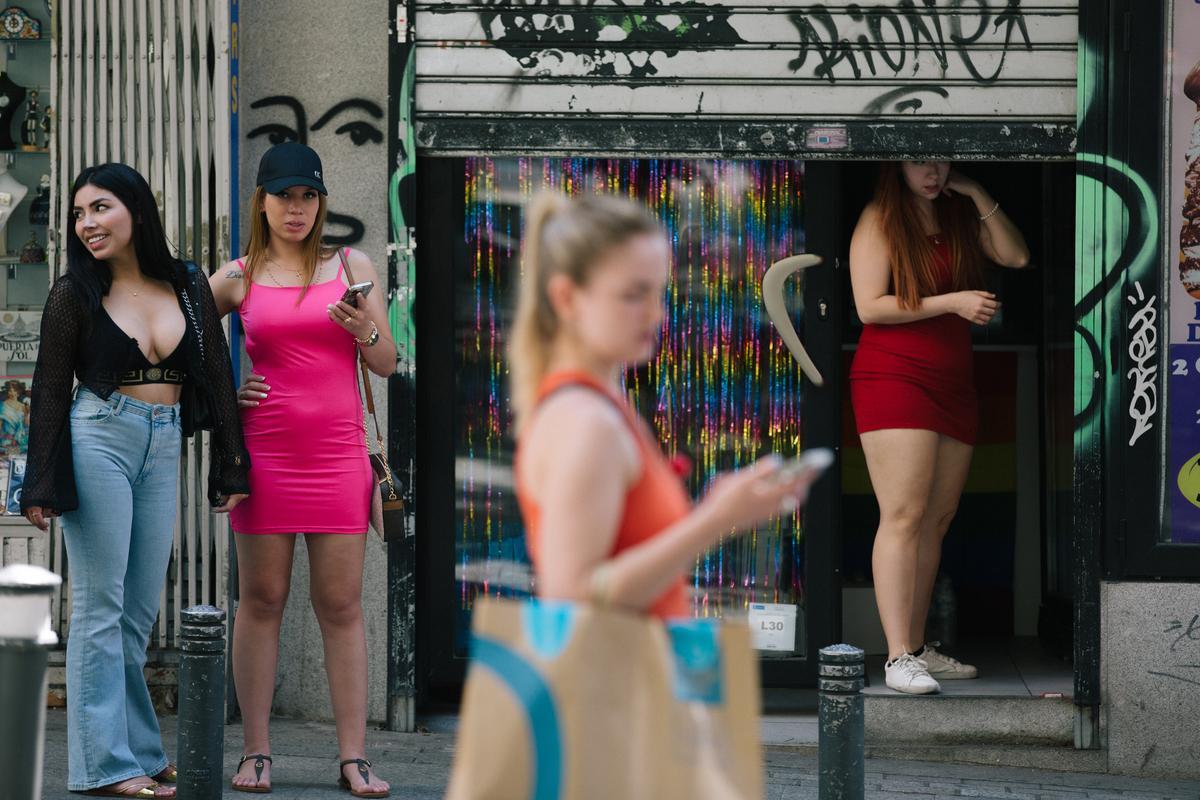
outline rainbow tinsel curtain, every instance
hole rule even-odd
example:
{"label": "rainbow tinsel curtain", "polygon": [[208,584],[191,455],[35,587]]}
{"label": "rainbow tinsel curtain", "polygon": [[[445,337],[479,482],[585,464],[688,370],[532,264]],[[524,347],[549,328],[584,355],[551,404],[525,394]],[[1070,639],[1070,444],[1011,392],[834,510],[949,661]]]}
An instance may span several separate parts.
{"label": "rainbow tinsel curtain", "polygon": [[[641,201],[661,219],[674,245],[673,277],[667,293],[662,347],[655,361],[626,373],[629,396],[653,425],[667,453],[685,452],[695,464],[691,487],[697,495],[715,472],[747,464],[769,452],[791,455],[800,449],[801,396],[798,368],[769,324],[759,296],[761,277],[773,261],[805,250],[802,224],[803,164],[789,161],[727,161],[466,158],[464,231],[456,271],[457,386],[456,407],[457,552],[461,627],[476,593],[505,591],[467,576],[498,573],[480,567],[525,561],[523,533],[512,487],[511,415],[508,401],[505,333],[512,315],[519,264],[522,203],[537,191],[548,188],[570,193],[616,193]],[[804,605],[803,541],[798,518],[791,518],[726,541],[697,559],[692,577],[694,612],[701,616],[743,612],[749,601]],[[793,289],[792,308],[799,308],[798,292]]]}

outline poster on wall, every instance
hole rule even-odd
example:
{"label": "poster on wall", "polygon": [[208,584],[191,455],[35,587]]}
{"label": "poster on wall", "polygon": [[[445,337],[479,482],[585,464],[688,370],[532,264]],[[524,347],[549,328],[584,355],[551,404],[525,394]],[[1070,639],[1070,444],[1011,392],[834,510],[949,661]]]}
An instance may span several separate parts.
{"label": "poster on wall", "polygon": [[[7,459],[0,459],[0,509],[3,509],[3,515],[8,515],[7,509],[8,505],[7,499],[8,495],[9,463]],[[19,509],[19,501],[18,503],[18,511]]]}
{"label": "poster on wall", "polygon": [[1200,5],[1194,0],[1175,0],[1174,4],[1169,93],[1170,108],[1169,195],[1170,235],[1167,252],[1178,258],[1177,269],[1171,271],[1168,340],[1170,368],[1168,372],[1167,398],[1169,426],[1167,490],[1170,521],[1162,535],[1172,543],[1200,543]]}
{"label": "poster on wall", "polygon": [[0,362],[18,361],[31,363],[36,361],[40,343],[41,311],[22,311],[0,310]]}
{"label": "poster on wall", "polygon": [[26,468],[26,458],[9,458],[7,462],[8,471],[4,513],[10,516],[21,516],[20,504],[22,487]]}
{"label": "poster on wall", "polygon": [[40,328],[42,312],[0,310],[0,459],[23,456],[27,453],[33,366],[37,358],[40,341]]}
{"label": "poster on wall", "polygon": [[0,459],[17,456],[26,456],[28,449],[31,393],[29,388],[33,377],[27,374],[17,375],[0,376]]}

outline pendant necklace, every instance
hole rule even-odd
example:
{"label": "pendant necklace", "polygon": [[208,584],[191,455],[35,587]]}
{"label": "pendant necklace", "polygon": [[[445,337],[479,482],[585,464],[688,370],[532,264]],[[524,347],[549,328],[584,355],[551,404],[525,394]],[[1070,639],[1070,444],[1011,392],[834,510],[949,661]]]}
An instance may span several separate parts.
{"label": "pendant necklace", "polygon": [[[284,271],[293,273],[297,277],[298,281],[301,277],[301,271],[287,268],[277,262],[269,256],[265,258],[270,264],[278,267]],[[268,275],[275,284],[281,288],[299,288],[292,286],[286,286],[278,281],[278,280],[274,275],[272,270],[268,269]]]}

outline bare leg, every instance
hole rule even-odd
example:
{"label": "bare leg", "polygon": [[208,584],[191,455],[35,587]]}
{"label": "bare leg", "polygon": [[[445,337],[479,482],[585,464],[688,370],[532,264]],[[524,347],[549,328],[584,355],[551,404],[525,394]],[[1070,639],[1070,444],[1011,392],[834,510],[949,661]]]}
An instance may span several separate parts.
{"label": "bare leg", "polygon": [[[280,626],[290,587],[295,534],[244,535],[235,533],[239,573],[239,603],[234,622],[233,641],[233,670],[239,705],[243,716],[243,754],[271,754],[269,739],[269,722],[277,666]],[[234,786],[270,786],[270,762],[266,762],[260,783],[255,781],[254,759],[243,764],[233,779]]]}
{"label": "bare leg", "polygon": [[969,469],[974,447],[944,435],[939,437],[937,459],[930,498],[920,536],[916,583],[912,618],[908,638],[918,647],[924,642],[926,621],[931,601],[931,597],[939,566],[943,539],[956,512]]}
{"label": "bare leg", "polygon": [[[339,760],[365,757],[365,740],[367,693],[367,656],[362,604],[362,577],[365,547],[365,535],[310,534],[305,536],[311,568],[310,596],[323,637],[325,660],[339,747]],[[354,765],[343,767],[342,773],[355,789],[363,790],[363,782]],[[367,785],[370,791],[388,790],[389,784],[372,776]]]}
{"label": "bare leg", "polygon": [[875,592],[881,620],[888,645],[888,659],[892,659],[921,645],[910,638],[917,577],[920,534],[928,503],[935,470],[939,435],[927,430],[889,429],[864,433],[861,439],[873,487],[880,506],[880,524],[875,541],[872,558]]}

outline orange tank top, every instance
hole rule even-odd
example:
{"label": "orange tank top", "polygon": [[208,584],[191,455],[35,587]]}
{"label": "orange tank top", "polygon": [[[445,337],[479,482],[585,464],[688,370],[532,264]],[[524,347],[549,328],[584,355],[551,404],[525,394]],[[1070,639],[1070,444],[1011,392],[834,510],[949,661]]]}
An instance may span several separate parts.
{"label": "orange tank top", "polygon": [[[636,481],[628,488],[611,556],[649,540],[690,512],[691,502],[683,483],[661,451],[646,424],[624,400],[590,375],[572,371],[561,371],[547,376],[539,387],[536,400],[539,404],[552,393],[564,387],[577,386],[594,390],[610,400],[619,408],[635,438],[641,462],[641,471]],[[536,569],[539,559],[540,531],[540,509],[523,486],[517,469],[516,492],[525,525],[528,551]],[[653,615],[664,618],[690,616],[684,578],[678,580],[656,601],[649,611]],[[517,461],[520,457],[520,442],[518,442]]]}

